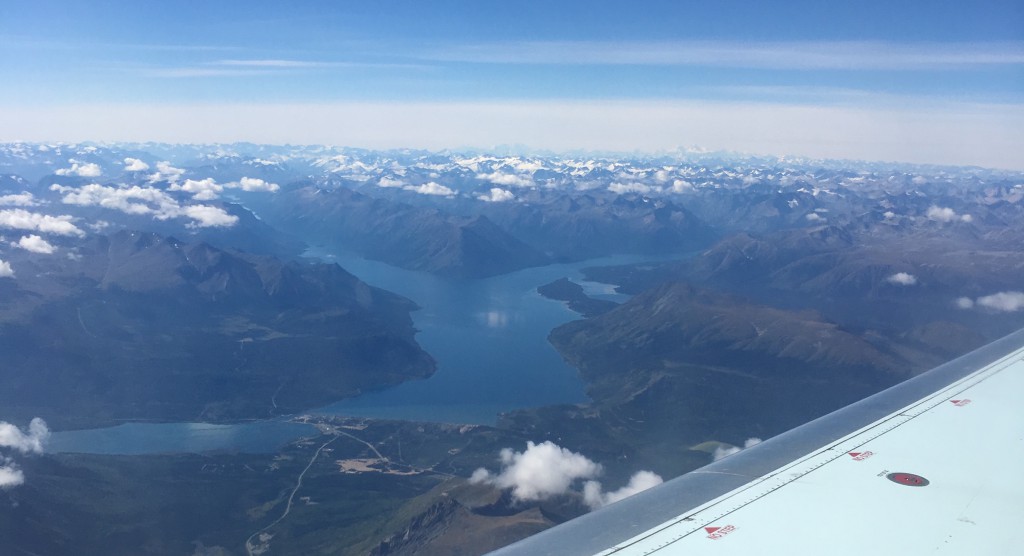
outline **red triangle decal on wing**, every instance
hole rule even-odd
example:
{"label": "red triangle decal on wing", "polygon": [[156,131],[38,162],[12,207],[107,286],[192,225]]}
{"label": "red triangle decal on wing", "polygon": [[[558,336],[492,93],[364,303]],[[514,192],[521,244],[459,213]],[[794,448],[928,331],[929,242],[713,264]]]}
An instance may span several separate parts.
{"label": "red triangle decal on wing", "polygon": [[962,400],[950,400],[952,404],[953,403],[956,404],[960,402]]}
{"label": "red triangle decal on wing", "polygon": [[708,534],[712,534],[721,528],[719,527],[705,527],[705,529]]}
{"label": "red triangle decal on wing", "polygon": [[853,457],[857,457],[862,453],[856,452],[850,452],[849,455]]}

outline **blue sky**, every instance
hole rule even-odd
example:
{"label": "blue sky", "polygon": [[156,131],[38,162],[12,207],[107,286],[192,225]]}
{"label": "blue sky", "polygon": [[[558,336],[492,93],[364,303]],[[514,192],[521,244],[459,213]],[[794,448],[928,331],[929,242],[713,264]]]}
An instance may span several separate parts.
{"label": "blue sky", "polygon": [[421,2],[191,2],[186,4],[155,2],[0,2],[0,140],[119,140],[317,142],[374,147],[451,147],[522,143],[540,148],[571,149],[655,150],[691,145],[758,153],[957,163],[1024,169],[1024,45],[1024,2],[915,2]]}

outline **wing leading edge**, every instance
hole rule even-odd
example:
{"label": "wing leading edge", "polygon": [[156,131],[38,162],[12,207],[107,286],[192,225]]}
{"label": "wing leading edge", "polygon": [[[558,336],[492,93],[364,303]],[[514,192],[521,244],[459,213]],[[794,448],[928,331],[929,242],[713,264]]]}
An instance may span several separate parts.
{"label": "wing leading edge", "polygon": [[819,554],[924,553],[1011,553],[1024,539],[1024,482],[1018,469],[1024,458],[1024,412],[1019,410],[1024,387],[1024,332],[1020,331],[882,392],[660,486],[496,551],[495,556],[534,555],[746,554],[755,553]]}

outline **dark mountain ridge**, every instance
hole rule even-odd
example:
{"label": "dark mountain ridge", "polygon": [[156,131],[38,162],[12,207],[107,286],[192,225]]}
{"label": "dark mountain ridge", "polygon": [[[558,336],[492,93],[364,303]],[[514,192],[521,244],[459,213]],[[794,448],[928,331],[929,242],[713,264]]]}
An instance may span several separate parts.
{"label": "dark mountain ridge", "polygon": [[527,267],[546,264],[547,258],[498,227],[485,216],[463,217],[446,214],[437,209],[416,207],[388,200],[371,197],[344,187],[325,189],[307,186],[284,193],[281,202],[264,208],[265,217],[282,229],[299,231],[312,241],[320,241],[349,249],[370,258],[408,269],[425,271],[456,278],[476,278],[501,274]]}
{"label": "dark mountain ridge", "polygon": [[432,359],[417,346],[409,313],[416,306],[405,298],[368,286],[336,265],[285,263],[272,258],[222,250],[203,243],[191,244],[149,233],[122,232],[89,238],[77,249],[76,258],[18,258],[19,275],[43,278],[14,280],[6,303],[0,309],[0,342],[8,360],[5,371],[12,384],[0,396],[10,415],[42,416],[59,427],[92,425],[124,419],[231,421],[297,411],[351,396],[363,390],[428,376],[435,368]]}

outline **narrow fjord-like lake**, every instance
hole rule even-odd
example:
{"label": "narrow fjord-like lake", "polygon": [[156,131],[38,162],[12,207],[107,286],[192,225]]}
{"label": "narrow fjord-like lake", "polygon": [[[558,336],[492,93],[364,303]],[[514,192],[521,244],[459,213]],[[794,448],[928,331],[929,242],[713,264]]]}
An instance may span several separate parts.
{"label": "narrow fjord-like lake", "polygon": [[[422,308],[411,315],[418,331],[417,340],[438,362],[435,375],[311,410],[306,413],[494,425],[498,413],[521,408],[586,401],[583,385],[574,369],[566,364],[546,339],[552,329],[579,316],[567,309],[563,303],[542,298],[535,290],[538,286],[566,276],[583,285],[591,296],[624,301],[609,285],[582,282],[581,269],[590,266],[621,264],[650,259],[636,256],[620,256],[527,269],[500,276],[476,280],[453,280],[397,267],[318,247],[307,252],[307,257],[337,263],[369,284],[406,296]],[[233,451],[258,452],[271,451],[290,440],[316,432],[310,426],[273,420],[226,425],[199,423],[131,423],[109,428],[53,433],[47,451],[133,454],[176,452]]]}

